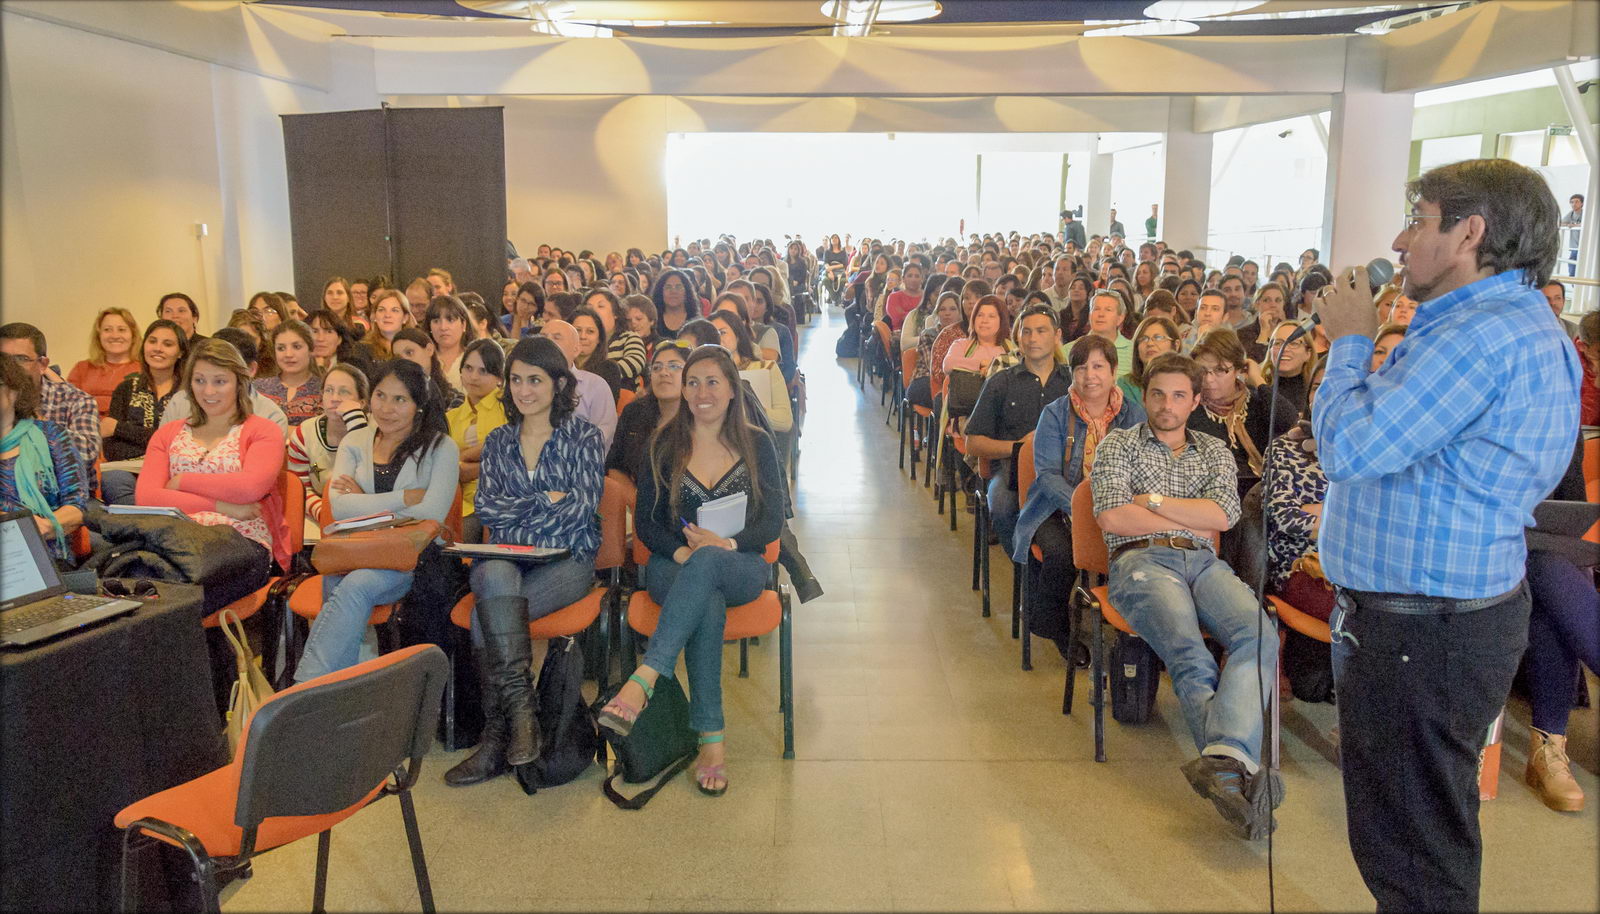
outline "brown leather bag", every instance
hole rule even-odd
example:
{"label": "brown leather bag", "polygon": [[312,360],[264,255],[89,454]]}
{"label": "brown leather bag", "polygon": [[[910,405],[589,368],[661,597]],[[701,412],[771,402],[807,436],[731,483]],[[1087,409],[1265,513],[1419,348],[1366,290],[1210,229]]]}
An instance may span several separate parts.
{"label": "brown leather bag", "polygon": [[410,572],[414,570],[421,552],[443,533],[444,527],[437,521],[406,518],[394,524],[338,533],[324,537],[313,549],[311,560],[318,573],[326,574],[343,574],[360,569],[378,569]]}

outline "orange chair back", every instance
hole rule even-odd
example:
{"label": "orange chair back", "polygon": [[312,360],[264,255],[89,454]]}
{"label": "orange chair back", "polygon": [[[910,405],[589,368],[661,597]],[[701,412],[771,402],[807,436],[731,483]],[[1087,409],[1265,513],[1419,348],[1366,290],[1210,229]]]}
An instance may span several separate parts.
{"label": "orange chair back", "polygon": [[319,528],[325,527],[334,521],[331,511],[331,478],[325,485],[322,494],[322,500],[315,519]]}
{"label": "orange chair back", "polygon": [[459,482],[456,487],[452,503],[447,513],[444,524],[445,533],[450,542],[461,542],[463,537],[462,527],[463,521],[462,509],[463,505],[463,495]]}
{"label": "orange chair back", "polygon": [[278,485],[278,493],[282,501],[289,538],[289,550],[291,555],[299,552],[304,546],[305,518],[305,489],[300,479],[287,469],[280,473]]}
{"label": "orange chair back", "polygon": [[1089,482],[1086,478],[1074,489],[1070,525],[1073,550],[1073,561],[1080,569],[1102,575],[1108,575],[1108,551],[1093,510],[1093,497]]}
{"label": "orange chair back", "polygon": [[627,387],[622,387],[619,390],[616,402],[616,407],[619,414],[631,403],[636,399],[637,395],[635,391]]}
{"label": "orange chair back", "polygon": [[1028,437],[1020,447],[1016,462],[1019,504],[1025,504],[1029,490],[1036,476],[1034,457],[1034,437]]}
{"label": "orange chair back", "polygon": [[885,321],[879,320],[874,323],[877,337],[882,348],[882,352],[886,358],[891,356],[892,352],[890,337],[891,337],[891,329],[889,324]]}
{"label": "orange chair back", "polygon": [[636,489],[633,483],[619,471],[612,470],[606,474],[599,510],[600,518],[601,544],[594,560],[597,571],[620,567],[625,562],[626,520],[627,510],[637,497]]}
{"label": "orange chair back", "polygon": [[917,363],[918,352],[914,347],[901,352],[901,365],[902,377],[908,384],[915,371]]}
{"label": "orange chair back", "polygon": [[[636,565],[642,568],[647,565],[651,555],[650,551],[637,534],[637,518],[635,523],[635,534],[632,549],[633,558]],[[775,563],[778,559],[779,543],[775,540],[766,547],[763,554],[764,560],[769,564]],[[637,516],[637,506],[635,502],[634,507],[635,519]]]}
{"label": "orange chair back", "polygon": [[1587,483],[1593,483],[1600,482],[1600,438],[1588,438],[1583,443],[1582,465],[1584,478]]}

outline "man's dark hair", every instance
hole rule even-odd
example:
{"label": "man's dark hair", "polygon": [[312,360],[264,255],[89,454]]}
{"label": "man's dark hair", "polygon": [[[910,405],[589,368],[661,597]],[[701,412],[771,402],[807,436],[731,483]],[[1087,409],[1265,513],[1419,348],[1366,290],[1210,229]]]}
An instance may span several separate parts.
{"label": "man's dark hair", "polygon": [[1547,288],[1550,286],[1555,286],[1561,289],[1563,297],[1566,297],[1567,289],[1565,284],[1558,280],[1552,278],[1541,286],[1541,288]]}
{"label": "man's dark hair", "polygon": [[23,322],[11,322],[0,327],[0,340],[11,340],[26,339],[30,341],[34,347],[36,356],[42,357],[47,355],[46,337],[36,326]]}
{"label": "man's dark hair", "polygon": [[1574,193],[1569,198],[1569,203],[1572,200],[1576,200],[1582,203],[1586,202],[1584,194],[1580,193]]}
{"label": "man's dark hair", "polygon": [[173,299],[178,299],[185,302],[193,318],[197,320],[199,316],[199,310],[193,299],[187,294],[180,292],[173,292],[162,295],[158,301],[157,312],[157,317],[161,317],[161,312],[166,301]]}
{"label": "man's dark hair", "polygon": [[37,418],[39,388],[27,371],[13,359],[0,358],[0,386],[12,391],[14,395],[13,416],[15,420]]}
{"label": "man's dark hair", "polygon": [[1036,304],[1027,307],[1017,316],[1016,325],[1020,327],[1026,319],[1036,316],[1044,316],[1049,319],[1052,327],[1059,329],[1059,317],[1053,309],[1045,305]]}
{"label": "man's dark hair", "polygon": [[1190,379],[1193,392],[1197,395],[1201,388],[1203,373],[1197,363],[1190,357],[1174,352],[1168,352],[1158,356],[1145,367],[1143,390],[1148,391],[1149,384],[1159,374],[1175,373],[1184,375]]}
{"label": "man's dark hair", "polygon": [[1225,266],[1241,266],[1244,262],[1245,259],[1243,255],[1236,254],[1229,257]]}
{"label": "man's dark hair", "polygon": [[1559,250],[1559,208],[1543,177],[1530,168],[1505,159],[1474,159],[1434,168],[1406,185],[1407,199],[1413,205],[1423,199],[1440,206],[1440,218],[1417,231],[1447,232],[1464,219],[1476,214],[1485,221],[1485,231],[1477,253],[1477,266],[1497,274],[1517,270],[1524,271],[1523,282],[1537,290],[1550,278]]}
{"label": "man's dark hair", "polygon": [[234,327],[227,327],[219,330],[211,336],[216,339],[232,344],[237,350],[248,366],[256,366],[259,353],[259,348],[254,337],[242,328]]}

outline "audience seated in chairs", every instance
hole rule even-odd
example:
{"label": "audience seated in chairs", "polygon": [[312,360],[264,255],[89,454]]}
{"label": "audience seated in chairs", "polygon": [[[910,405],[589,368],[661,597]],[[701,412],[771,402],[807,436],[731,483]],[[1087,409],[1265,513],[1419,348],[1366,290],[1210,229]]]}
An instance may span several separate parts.
{"label": "audience seated in chairs", "polygon": [[756,356],[747,324],[732,310],[719,310],[712,313],[709,320],[719,333],[718,343],[730,353],[742,380],[748,382],[752,391],[758,391],[757,385],[765,385],[765,390],[757,393],[771,431],[782,434],[793,429],[793,414],[787,388],[776,362],[761,359]]}
{"label": "audience seated in chairs", "polygon": [[933,346],[936,340],[946,329],[958,325],[962,319],[961,296],[953,292],[940,292],[934,311],[933,320],[927,322],[915,340],[916,360],[915,369],[911,378],[906,379],[906,396],[909,403],[931,409],[934,405],[931,386],[932,376]]}
{"label": "audience seated in chairs", "polygon": [[606,381],[599,376],[578,366],[577,361],[581,347],[576,329],[565,320],[546,320],[541,334],[556,343],[567,356],[576,381],[578,396],[577,414],[588,420],[601,431],[605,445],[609,447],[615,433],[617,422],[616,399]]}
{"label": "audience seated in chairs", "polygon": [[[1223,441],[1235,458],[1240,494],[1260,479],[1263,455],[1269,443],[1269,423],[1274,437],[1293,426],[1297,418],[1296,409],[1286,398],[1280,397],[1274,410],[1270,387],[1249,385],[1246,374],[1250,365],[1237,335],[1228,328],[1216,328],[1208,332],[1193,351],[1192,358],[1201,371],[1203,379],[1196,408],[1188,415],[1188,427]],[[1209,296],[1202,300],[1203,304],[1212,301]]]}
{"label": "audience seated in chairs", "polygon": [[28,323],[14,322],[0,326],[0,356],[17,362],[30,378],[36,389],[35,414],[37,418],[54,423],[67,433],[91,483],[95,478],[94,467],[100,455],[101,440],[98,410],[94,398],[60,378],[50,367],[45,336],[39,329]]}
{"label": "audience seated in chairs", "polygon": [[[169,402],[182,389],[181,374],[187,350],[183,329],[175,322],[157,318],[147,329],[141,342],[140,369],[122,380],[113,393],[109,415],[101,419],[104,455],[107,460],[125,460],[143,457],[149,441],[159,425]],[[134,501],[135,474],[122,470],[107,470],[102,473],[101,494],[106,504],[130,504]]]}
{"label": "audience seated in chairs", "polygon": [[597,518],[603,484],[605,451],[599,430],[576,413],[576,383],[564,353],[551,341],[536,337],[519,341],[507,358],[502,410],[515,418],[486,434],[477,492],[477,514],[493,542],[570,550],[570,556],[548,564],[526,565],[503,559],[477,559],[470,574],[475,601],[471,634],[478,654],[485,722],[478,751],[445,774],[446,783],[458,785],[480,782],[538,757],[540,747],[533,692],[529,623],[579,600],[591,589],[600,534]]}
{"label": "audience seated in chairs", "polygon": [[291,428],[319,415],[321,411],[321,370],[313,358],[314,339],[310,327],[300,321],[292,319],[279,324],[269,334],[274,355],[275,372],[269,377],[255,378],[252,389],[274,402],[282,409]]}
{"label": "audience seated in chairs", "polygon": [[[1188,414],[1198,407],[1203,373],[1192,359],[1169,353],[1148,366],[1145,397],[1148,422],[1109,433],[1100,446],[1090,478],[1096,516],[1110,554],[1109,595],[1120,613],[1166,664],[1199,756],[1182,767],[1195,792],[1209,799],[1240,836],[1252,838],[1269,833],[1275,824],[1259,779],[1264,725],[1262,699],[1275,688],[1278,643],[1275,623],[1265,615],[1253,592],[1212,552],[1212,537],[1236,523],[1240,512],[1235,460],[1224,443],[1187,425]],[[1222,670],[1201,638],[1202,628],[1230,654]],[[1282,799],[1281,785],[1272,784],[1273,800]]]}
{"label": "audience seated in chairs", "polygon": [[89,339],[90,357],[75,364],[67,376],[68,383],[94,397],[102,421],[109,414],[113,392],[123,379],[140,370],[139,356],[141,341],[138,324],[129,310],[119,307],[101,309],[96,317]]}
{"label": "audience seated in chairs", "polygon": [[465,395],[448,381],[439,358],[437,348],[430,336],[417,327],[406,327],[397,333],[392,342],[393,357],[409,361],[423,369],[432,384],[446,411],[455,408],[465,401]]}
{"label": "audience seated in chairs", "polygon": [[[769,573],[763,553],[779,536],[784,518],[784,480],[771,438],[744,420],[734,405],[741,382],[733,360],[719,347],[700,347],[690,354],[685,367],[684,404],[652,441],[646,463],[637,479],[636,534],[652,553],[643,578],[651,597],[661,606],[660,619],[641,664],[599,716],[601,724],[625,736],[652,694],[658,676],[673,676],[679,654],[684,653],[689,677],[692,727],[700,733],[701,750],[695,764],[695,778],[701,791],[718,796],[727,789],[721,694],[722,647],[726,608],[753,601],[765,588]],[[705,502],[739,493],[748,496],[744,527],[734,537],[723,537],[688,521]]]}
{"label": "audience seated in chairs", "polygon": [[364,428],[369,424],[365,408],[369,393],[369,383],[364,371],[351,364],[340,364],[327,371],[323,378],[321,397],[322,415],[297,425],[288,439],[287,468],[299,478],[306,490],[306,516],[321,524],[326,509],[323,495],[328,483],[338,447],[348,433]]}
{"label": "audience seated in chairs", "polygon": [[649,365],[645,393],[624,408],[619,418],[616,436],[608,452],[605,469],[608,473],[615,469],[634,481],[645,457],[648,442],[655,432],[674,418],[682,403],[683,368],[692,345],[676,340],[657,343]]}
{"label": "audience seated in chairs", "polygon": [[[231,345],[244,361],[253,382],[257,363],[257,345],[254,336],[245,330],[235,327],[227,327],[218,331],[212,338],[225,341]],[[277,425],[286,439],[289,432],[289,423],[282,409],[268,397],[255,390],[252,384],[247,381],[246,394],[253,414],[266,419]],[[160,421],[161,425],[187,418],[192,414],[193,408],[191,393],[187,385],[183,385],[171,396],[163,410]],[[197,342],[191,338],[188,358],[192,358],[198,347]]]}
{"label": "audience seated in chairs", "polygon": [[[1115,381],[1118,357],[1115,346],[1099,336],[1087,335],[1072,343],[1067,362],[1072,380],[1069,392],[1043,407],[1033,436],[1035,478],[1018,518],[1013,541],[1005,541],[1015,561],[1027,566],[1030,632],[1054,640],[1064,659],[1072,657],[1066,616],[1072,585],[1078,573],[1072,559],[1070,524],[1072,492],[1092,469],[1098,446],[1113,429],[1131,428],[1146,420],[1141,401],[1126,397]],[[1046,307],[1024,313],[1028,316],[1055,317]],[[1042,560],[1032,559],[1030,545],[1038,545]]]}
{"label": "audience seated in chairs", "polygon": [[72,565],[69,536],[81,526],[90,495],[86,472],[65,430],[53,422],[36,417],[38,390],[24,368],[11,358],[0,358],[0,512],[23,510],[31,512],[45,542],[53,550],[56,561]]}
{"label": "audience seated in chairs", "polygon": [[587,290],[584,305],[599,316],[606,341],[606,356],[618,367],[624,387],[634,388],[643,373],[648,353],[643,339],[618,318],[622,310],[621,298],[612,290],[604,287]]}
{"label": "audience seated in chairs", "polygon": [[623,376],[618,366],[607,355],[608,342],[604,324],[597,313],[586,306],[579,306],[568,319],[577,336],[578,348],[574,367],[590,372],[604,380],[615,402],[624,386]]}
{"label": "audience seated in chairs", "polygon": [[[1014,459],[1025,437],[1033,434],[1045,405],[1067,395],[1072,382],[1070,374],[1061,370],[1063,362],[1055,316],[1039,306],[1024,310],[1016,334],[1021,359],[1017,364],[990,373],[965,424],[969,456],[991,461],[993,471],[987,488],[988,508],[999,543],[1013,544],[1019,507]],[[971,322],[976,326],[984,315],[1004,312],[999,300],[989,295],[974,310]]]}
{"label": "audience seated in chairs", "polygon": [[1263,382],[1261,387],[1270,397],[1273,381],[1276,376],[1278,401],[1290,403],[1299,418],[1309,419],[1311,379],[1319,372],[1320,361],[1312,347],[1312,338],[1308,333],[1290,341],[1291,336],[1301,329],[1295,322],[1282,321],[1271,331],[1268,358],[1263,368]]}
{"label": "audience seated in chairs", "polygon": [[[226,582],[229,600],[250,593],[266,584],[274,560],[282,570],[291,566],[290,539],[277,486],[286,455],[282,429],[253,412],[250,396],[250,368],[240,352],[220,333],[195,345],[184,368],[184,388],[192,400],[188,417],[163,424],[150,439],[136,487],[137,505],[177,507],[199,524],[229,526],[259,555],[251,576]],[[207,592],[207,605],[228,602]]]}
{"label": "audience seated in chairs", "polygon": [[[1526,665],[1531,711],[1531,736],[1525,780],[1545,804],[1556,811],[1575,812],[1584,807],[1584,793],[1572,774],[1566,746],[1567,721],[1573,705],[1575,683],[1588,684],[1581,679],[1580,663],[1592,673],[1600,671],[1600,596],[1595,587],[1595,561],[1600,555],[1592,540],[1572,542],[1567,548],[1556,548],[1553,537],[1530,537],[1526,579],[1532,599]],[[1581,437],[1571,463],[1550,499],[1565,501],[1587,501],[1583,467],[1583,444]],[[1579,555],[1570,546],[1579,546],[1587,550]]]}
{"label": "audience seated in chairs", "polygon": [[482,543],[483,524],[475,512],[475,494],[481,469],[483,445],[489,433],[507,422],[502,386],[506,356],[496,340],[479,338],[469,345],[462,360],[461,377],[466,400],[446,414],[450,436],[460,451],[459,479],[462,489],[462,537],[466,543]]}
{"label": "audience seated in chairs", "polygon": [[[459,451],[448,435],[443,404],[425,372],[411,361],[399,357],[381,365],[372,386],[369,427],[349,432],[338,447],[329,488],[329,507],[335,520],[388,511],[400,516],[444,522],[455,495],[459,468]],[[414,573],[387,569],[362,569],[323,577],[323,605],[314,622],[294,673],[299,683],[356,664],[373,607],[398,601],[410,590]],[[423,609],[448,614],[449,605]]]}

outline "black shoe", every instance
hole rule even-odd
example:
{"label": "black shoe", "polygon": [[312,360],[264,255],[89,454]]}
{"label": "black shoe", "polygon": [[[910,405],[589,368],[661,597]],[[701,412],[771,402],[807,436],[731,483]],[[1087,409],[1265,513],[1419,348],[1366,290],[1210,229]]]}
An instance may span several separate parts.
{"label": "black shoe", "polygon": [[484,673],[497,688],[498,703],[506,722],[506,764],[514,766],[531,762],[538,758],[540,750],[540,735],[535,717],[535,699],[531,671],[532,644],[526,619],[527,601],[520,597],[492,597],[479,600],[476,609],[482,630],[486,663]]}
{"label": "black shoe", "polygon": [[794,582],[795,593],[802,605],[823,595],[824,591],[818,580],[814,576],[801,581]]}
{"label": "black shoe", "polygon": [[498,687],[488,678],[486,663],[480,663],[480,680],[485,718],[479,744],[468,757],[445,772],[443,780],[450,787],[468,786],[490,780],[507,772],[510,768],[506,761],[506,739],[505,720],[499,704]]}
{"label": "black shoe", "polygon": [[1218,812],[1239,837],[1251,840],[1266,836],[1276,826],[1268,810],[1264,817],[1259,815],[1256,805],[1248,795],[1251,777],[1241,762],[1232,758],[1202,755],[1182,766],[1182,771],[1196,793],[1210,800]]}

